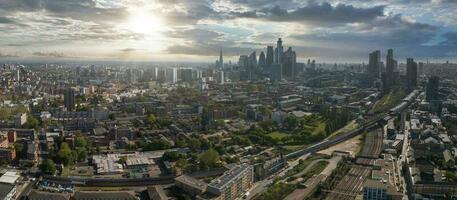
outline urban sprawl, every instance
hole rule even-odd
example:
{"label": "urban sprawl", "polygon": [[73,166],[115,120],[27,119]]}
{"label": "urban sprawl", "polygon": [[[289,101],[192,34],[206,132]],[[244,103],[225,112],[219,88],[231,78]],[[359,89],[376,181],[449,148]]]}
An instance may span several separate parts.
{"label": "urban sprawl", "polygon": [[420,61],[413,58],[397,61],[393,49],[367,53],[369,62],[361,64],[327,64],[310,59],[299,63],[293,47],[285,48],[281,37],[275,45],[248,55],[241,55],[236,62],[224,61],[223,47],[215,64],[118,63],[98,62],[91,63],[65,62],[5,62],[0,68],[0,200],[24,199],[35,200],[60,200],[209,199],[225,200],[244,199],[266,200],[339,199],[457,199],[457,169],[455,161],[457,153],[457,63]]}

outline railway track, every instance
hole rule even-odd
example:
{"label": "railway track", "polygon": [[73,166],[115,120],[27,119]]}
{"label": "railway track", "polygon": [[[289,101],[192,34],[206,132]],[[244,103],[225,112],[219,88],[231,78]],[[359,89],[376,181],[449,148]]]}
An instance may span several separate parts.
{"label": "railway track", "polygon": [[368,133],[365,139],[365,143],[361,152],[357,157],[357,159],[355,163],[348,172],[337,185],[334,190],[329,193],[326,199],[331,200],[337,199],[340,200],[352,200],[362,191],[363,185],[365,181],[370,174],[375,160],[379,158],[379,156],[382,151],[383,138],[383,134],[381,129],[377,129]]}
{"label": "railway track", "polygon": [[358,155],[359,158],[363,158],[374,159],[378,158],[382,150],[383,138],[383,134],[381,129],[377,129],[373,131],[372,131],[367,134],[362,152]]}
{"label": "railway track", "polygon": [[326,199],[328,200],[332,200],[339,199],[337,200],[353,199],[359,194],[365,181],[367,177],[370,173],[372,168],[355,165],[350,170],[343,178],[338,184],[333,191],[332,190]]}

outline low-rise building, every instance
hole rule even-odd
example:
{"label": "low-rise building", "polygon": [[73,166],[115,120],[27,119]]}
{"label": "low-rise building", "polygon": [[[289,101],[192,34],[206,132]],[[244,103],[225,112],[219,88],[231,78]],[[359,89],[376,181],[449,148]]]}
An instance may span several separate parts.
{"label": "low-rise building", "polygon": [[92,191],[88,192],[84,191],[79,191],[75,193],[73,197],[74,200],[137,200],[140,198],[137,198],[133,192],[127,191]]}
{"label": "low-rise building", "polygon": [[70,198],[70,194],[68,193],[55,193],[45,192],[34,190],[32,190],[27,196],[27,200],[69,200]]}
{"label": "low-rise building", "polygon": [[3,200],[10,200],[14,199],[14,198],[16,194],[16,186],[11,184],[1,183],[0,184],[0,199]]}
{"label": "low-rise building", "polygon": [[188,193],[193,196],[199,195],[205,193],[207,190],[207,184],[201,181],[186,175],[182,175],[180,176],[175,178],[175,185]]}

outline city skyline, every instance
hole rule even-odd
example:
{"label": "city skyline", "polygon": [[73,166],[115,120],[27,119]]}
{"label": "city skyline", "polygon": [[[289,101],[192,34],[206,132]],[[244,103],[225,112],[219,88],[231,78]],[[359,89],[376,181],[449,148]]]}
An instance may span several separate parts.
{"label": "city skyline", "polygon": [[457,5],[452,0],[410,1],[399,0],[371,1],[364,2],[355,0],[336,1],[260,0],[251,1],[239,0],[195,1],[177,0],[173,1],[115,0],[111,1],[101,0],[66,1],[48,0],[33,1],[27,0],[5,0],[0,2],[0,31],[3,36],[0,40],[0,59],[43,59],[136,61],[177,62],[214,62],[222,49],[225,61],[236,61],[239,55],[249,54],[254,51],[267,53],[266,46],[275,46],[276,38],[282,38],[285,42],[284,48],[293,47],[297,54],[297,60],[303,62],[310,58],[322,62],[365,62],[369,51],[395,49],[397,60],[402,63],[410,56],[419,61],[427,59],[438,61],[454,61],[457,54],[457,17],[452,14]]}

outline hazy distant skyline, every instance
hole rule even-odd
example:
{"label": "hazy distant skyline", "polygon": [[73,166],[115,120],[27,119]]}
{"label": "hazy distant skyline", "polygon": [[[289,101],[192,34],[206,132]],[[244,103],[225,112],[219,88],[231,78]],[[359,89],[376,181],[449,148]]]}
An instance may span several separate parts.
{"label": "hazy distant skyline", "polygon": [[278,37],[283,37],[285,47],[293,46],[301,60],[309,58],[325,61],[367,61],[369,51],[380,49],[385,57],[385,49],[394,48],[397,58],[414,57],[420,60],[427,58],[433,59],[454,60],[457,55],[457,0],[314,0],[308,1],[288,0],[91,0],[0,0],[0,58],[37,58],[92,59],[150,61],[174,61],[211,62],[217,59],[221,46],[227,59],[234,61],[241,54],[247,54],[255,50],[259,53],[269,45],[274,45]]}

